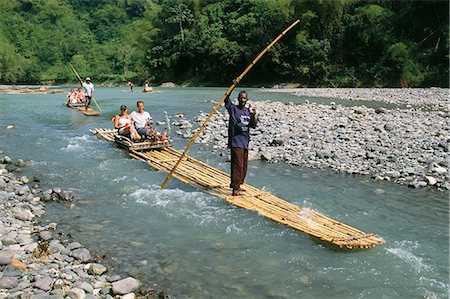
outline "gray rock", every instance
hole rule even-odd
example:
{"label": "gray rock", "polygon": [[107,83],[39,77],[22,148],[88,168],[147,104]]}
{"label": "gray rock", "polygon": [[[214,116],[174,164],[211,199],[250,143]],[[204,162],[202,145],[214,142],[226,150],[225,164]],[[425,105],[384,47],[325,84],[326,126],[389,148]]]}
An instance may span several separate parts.
{"label": "gray rock", "polygon": [[141,285],[140,281],[137,280],[131,277],[126,278],[112,283],[113,294],[122,295],[130,293],[136,291]]}
{"label": "gray rock", "polygon": [[79,248],[72,251],[71,256],[83,262],[87,262],[91,260],[92,258],[90,253],[88,249],[84,248]]}
{"label": "gray rock", "polygon": [[380,107],[375,109],[375,113],[380,114],[384,114],[388,113],[388,110],[386,108]]}
{"label": "gray rock", "polygon": [[13,163],[12,159],[8,156],[4,156],[3,159],[3,163],[5,164],[9,164]]}
{"label": "gray rock", "polygon": [[52,288],[53,283],[53,279],[49,276],[45,276],[45,277],[37,279],[34,284],[35,287],[42,290],[46,291],[50,291]]}
{"label": "gray rock", "polygon": [[0,188],[2,188],[2,189],[7,187],[8,185],[1,177],[0,180]]}
{"label": "gray rock", "polygon": [[59,198],[60,199],[65,201],[69,201],[73,200],[74,196],[74,192],[72,191],[64,190],[57,193]]}
{"label": "gray rock", "polygon": [[47,241],[51,239],[52,237],[52,236],[51,232],[47,231],[41,231],[39,234],[39,236],[42,240]]}
{"label": "gray rock", "polygon": [[14,257],[14,252],[9,250],[0,250],[0,265],[8,265],[13,257]]}
{"label": "gray rock", "polygon": [[15,277],[4,277],[0,279],[0,289],[12,289],[17,287],[19,283],[19,278]]}
{"label": "gray rock", "polygon": [[22,187],[16,192],[20,195],[28,194],[30,191],[30,189],[28,185],[26,185]]}
{"label": "gray rock", "polygon": [[107,271],[107,268],[104,266],[100,264],[94,263],[92,263],[89,268],[89,273],[96,275],[101,275]]}
{"label": "gray rock", "polygon": [[115,275],[108,276],[106,279],[107,281],[111,283],[112,282],[113,282],[117,281],[121,279],[120,275],[115,274]]}
{"label": "gray rock", "polygon": [[428,184],[424,181],[416,181],[412,182],[409,186],[415,188],[420,188],[428,186],[426,185]]}
{"label": "gray rock", "polygon": [[260,156],[262,161],[271,161],[272,159],[273,158],[271,153],[267,151],[262,151],[264,152],[261,152]]}
{"label": "gray rock", "polygon": [[324,158],[328,158],[332,157],[332,153],[331,150],[325,149],[320,149],[322,150],[317,150],[316,152],[316,156],[322,159]]}
{"label": "gray rock", "polygon": [[85,291],[81,289],[77,288],[73,288],[67,293],[67,297],[69,297],[71,299],[84,299],[86,295]]}
{"label": "gray rock", "polygon": [[428,185],[432,186],[436,184],[437,182],[436,178],[435,178],[431,176],[427,176],[424,178],[426,178]]}
{"label": "gray rock", "polygon": [[82,282],[81,284],[77,285],[77,288],[79,288],[83,290],[88,293],[92,294],[94,289],[93,289],[92,285],[86,282]]}
{"label": "gray rock", "polygon": [[385,124],[384,126],[384,130],[388,131],[388,132],[393,130],[394,128],[394,126],[390,124]]}
{"label": "gray rock", "polygon": [[73,242],[69,244],[65,247],[69,250],[77,249],[78,248],[82,247],[82,245],[78,242]]}
{"label": "gray rock", "polygon": [[14,216],[18,219],[23,221],[27,221],[32,220],[35,216],[31,211],[24,209],[23,209],[19,207],[15,207],[13,213],[14,211]]}
{"label": "gray rock", "polygon": [[385,175],[393,178],[397,178],[401,176],[399,175],[401,175],[399,171],[393,170],[395,171],[389,171],[385,172]]}

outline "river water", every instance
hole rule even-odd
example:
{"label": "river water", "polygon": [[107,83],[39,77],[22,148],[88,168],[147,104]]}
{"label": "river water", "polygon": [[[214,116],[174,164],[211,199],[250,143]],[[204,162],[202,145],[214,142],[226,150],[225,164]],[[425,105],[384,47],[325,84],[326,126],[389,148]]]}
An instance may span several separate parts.
{"label": "river water", "polygon": [[[176,298],[447,298],[449,286],[449,212],[448,193],[425,189],[418,190],[387,182],[379,182],[367,177],[338,174],[330,170],[317,170],[253,161],[249,165],[248,183],[296,204],[313,209],[369,233],[373,233],[387,241],[383,245],[367,250],[348,251],[335,248],[308,236],[266,219],[256,213],[232,206],[226,202],[172,179],[163,192],[158,188],[167,174],[153,170],[144,163],[130,158],[123,151],[92,135],[88,129],[112,126],[111,119],[123,103],[134,109],[136,100],[142,99],[154,119],[164,121],[164,110],[174,119],[176,113],[183,112],[190,120],[201,111],[209,112],[226,88],[158,88],[151,94],[131,93],[122,88],[97,88],[96,97],[104,113],[98,117],[88,117],[64,106],[64,95],[0,95],[2,113],[0,119],[0,149],[14,159],[32,159],[35,166],[24,169],[25,174],[40,177],[43,188],[59,187],[76,191],[75,209],[61,203],[47,204],[45,222],[57,222],[62,230],[89,248],[118,273],[136,277],[150,287],[170,293]],[[207,145],[195,144],[188,154],[228,173],[225,157],[213,152]],[[303,103],[305,98],[248,90],[250,99]],[[172,126],[174,148],[183,150],[188,141],[177,137]],[[340,101],[340,105],[357,105],[361,103]],[[326,102],[330,99],[308,99],[312,101]],[[6,130],[8,124],[15,124],[15,129]],[[367,106],[381,104],[365,102]]]}

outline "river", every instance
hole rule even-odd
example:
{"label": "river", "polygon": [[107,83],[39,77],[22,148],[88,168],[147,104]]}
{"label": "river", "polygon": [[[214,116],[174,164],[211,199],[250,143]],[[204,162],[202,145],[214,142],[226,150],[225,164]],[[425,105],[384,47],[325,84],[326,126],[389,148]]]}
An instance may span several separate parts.
{"label": "river", "polygon": [[[34,166],[23,169],[25,174],[39,176],[43,188],[59,187],[72,190],[76,193],[75,208],[59,203],[47,204],[44,222],[56,222],[64,233],[71,236],[105,259],[115,272],[132,275],[148,286],[171,294],[176,298],[447,298],[449,286],[449,210],[448,193],[427,189],[413,189],[392,183],[376,181],[368,177],[339,174],[329,170],[317,170],[253,161],[249,165],[248,183],[301,206],[310,208],[369,233],[373,233],[387,241],[383,245],[367,250],[344,250],[322,243],[307,235],[266,219],[256,213],[235,207],[222,200],[172,179],[164,191],[158,188],[167,174],[153,170],[144,163],[129,158],[125,152],[92,135],[88,129],[112,127],[111,119],[123,103],[133,110],[136,100],[143,100],[154,119],[164,121],[164,110],[175,120],[175,114],[181,112],[191,120],[201,111],[209,112],[225,92],[226,88],[155,88],[156,92],[148,94],[130,92],[123,88],[97,88],[96,98],[104,113],[98,117],[88,117],[64,106],[64,95],[0,95],[2,114],[0,118],[0,149],[14,159],[32,159]],[[195,144],[188,154],[226,172],[229,166],[224,157],[212,152],[207,145]],[[249,89],[250,100],[273,100],[303,104],[306,98]],[[172,126],[173,147],[183,150],[187,142],[176,135]],[[336,104],[357,105],[362,103],[341,100]],[[309,101],[326,102],[330,99],[309,99]],[[5,129],[8,124],[15,124],[15,129]],[[363,102],[366,106],[382,104]]]}

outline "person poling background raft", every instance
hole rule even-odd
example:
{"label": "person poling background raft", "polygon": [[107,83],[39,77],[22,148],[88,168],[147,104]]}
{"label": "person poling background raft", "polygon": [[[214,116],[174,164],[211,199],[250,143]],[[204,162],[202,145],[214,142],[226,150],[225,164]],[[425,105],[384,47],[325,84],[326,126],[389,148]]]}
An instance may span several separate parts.
{"label": "person poling background raft", "polygon": [[[89,116],[95,116],[100,115],[101,111],[101,109],[94,97],[93,95],[94,89],[94,85],[91,81],[91,77],[86,77],[86,82],[83,82],[83,81],[76,70],[72,64],[69,64],[71,68],[77,77],[77,78],[81,85],[85,90],[86,94],[85,95],[85,99],[84,103],[69,103],[66,105],[81,112]],[[98,109],[98,111],[89,106],[92,100]]]}

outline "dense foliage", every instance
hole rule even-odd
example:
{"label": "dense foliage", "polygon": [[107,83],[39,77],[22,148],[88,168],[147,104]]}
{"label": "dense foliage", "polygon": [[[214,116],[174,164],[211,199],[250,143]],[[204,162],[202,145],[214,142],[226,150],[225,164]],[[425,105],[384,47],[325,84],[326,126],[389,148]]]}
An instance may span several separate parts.
{"label": "dense foliage", "polygon": [[319,0],[315,1],[299,0],[119,0],[0,0],[0,83],[74,82],[75,78],[68,65],[72,63],[82,76],[92,76],[95,82],[120,82],[131,80],[140,83],[147,79],[154,83],[166,81],[195,85],[228,85],[233,77],[238,76],[263,48],[297,17],[302,21],[267,53],[245,78],[245,83],[259,85],[285,82],[298,83],[302,86],[356,87],[361,86],[448,86],[449,40],[449,1]]}

